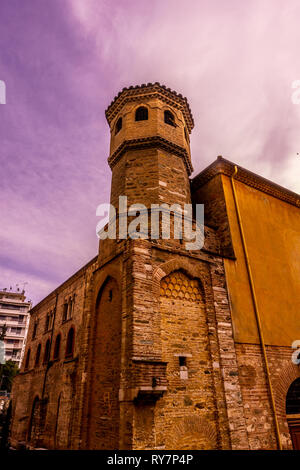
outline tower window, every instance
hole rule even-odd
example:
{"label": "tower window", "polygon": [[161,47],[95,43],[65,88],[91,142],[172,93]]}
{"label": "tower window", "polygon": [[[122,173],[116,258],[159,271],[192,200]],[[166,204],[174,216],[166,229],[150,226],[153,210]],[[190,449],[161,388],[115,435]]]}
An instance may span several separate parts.
{"label": "tower window", "polygon": [[167,111],[164,111],[164,122],[174,127],[176,127],[175,120],[173,113],[172,114],[169,110],[165,110]]}
{"label": "tower window", "polygon": [[122,117],[120,117],[117,121],[115,129],[115,135],[119,133],[118,132],[122,129]]}
{"label": "tower window", "polygon": [[135,121],[139,121],[148,120],[148,110],[147,108],[142,106],[137,109],[135,115]]}
{"label": "tower window", "polygon": [[186,357],[182,356],[179,356],[179,363],[180,367],[186,367]]}

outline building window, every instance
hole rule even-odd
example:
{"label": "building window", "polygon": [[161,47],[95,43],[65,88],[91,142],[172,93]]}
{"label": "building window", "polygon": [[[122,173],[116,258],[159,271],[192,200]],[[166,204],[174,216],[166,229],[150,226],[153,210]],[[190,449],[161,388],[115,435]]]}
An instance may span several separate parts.
{"label": "building window", "polygon": [[66,351],[65,356],[66,358],[70,358],[73,357],[74,346],[75,334],[74,328],[72,327],[69,331],[68,333],[66,347]]}
{"label": "building window", "polygon": [[12,327],[11,326],[10,331],[13,334],[20,335],[22,332],[22,328],[20,327]]}
{"label": "building window", "polygon": [[180,378],[184,380],[188,379],[188,375],[187,360],[186,356],[181,356],[180,354],[179,358],[180,374]]}
{"label": "building window", "polygon": [[40,359],[41,351],[41,344],[39,344],[37,348],[35,360],[35,367],[38,367]]}
{"label": "building window", "polygon": [[68,304],[66,301],[63,306],[63,313],[62,320],[63,322],[67,320],[68,316]]}
{"label": "building window", "polygon": [[115,129],[115,135],[119,133],[119,132],[122,128],[122,117],[120,117],[117,121]]}
{"label": "building window", "polygon": [[165,111],[164,112],[164,122],[174,127],[176,127],[174,115],[168,110],[167,110]]}
{"label": "building window", "polygon": [[52,329],[53,325],[54,313],[53,311],[49,311],[51,312],[47,313],[45,324],[45,332],[46,332]]}
{"label": "building window", "polygon": [[36,338],[36,334],[38,325],[38,321],[36,320],[33,325],[32,335],[32,339],[35,339]]}
{"label": "building window", "polygon": [[27,370],[29,368],[30,356],[30,349],[28,349],[26,357],[25,365],[24,370]]}
{"label": "building window", "polygon": [[54,349],[53,359],[55,360],[59,359],[60,352],[61,336],[59,333],[56,337]]}
{"label": "building window", "polygon": [[46,343],[44,355],[43,362],[45,364],[49,361],[50,355],[50,339],[48,339]]}
{"label": "building window", "polygon": [[142,106],[137,109],[135,115],[135,121],[139,121],[148,120],[148,110],[147,108]]}

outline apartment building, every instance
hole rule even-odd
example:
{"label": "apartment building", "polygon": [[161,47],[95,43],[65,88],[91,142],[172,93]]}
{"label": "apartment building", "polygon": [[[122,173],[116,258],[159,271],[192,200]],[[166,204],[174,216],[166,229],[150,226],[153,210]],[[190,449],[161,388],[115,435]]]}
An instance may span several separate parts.
{"label": "apartment building", "polygon": [[32,306],[30,301],[26,301],[25,291],[18,288],[14,290],[11,288],[9,289],[5,288],[0,291],[0,328],[5,324],[7,328],[4,341],[5,349],[5,361],[11,360],[15,362],[20,366],[23,357],[29,322],[29,312]]}

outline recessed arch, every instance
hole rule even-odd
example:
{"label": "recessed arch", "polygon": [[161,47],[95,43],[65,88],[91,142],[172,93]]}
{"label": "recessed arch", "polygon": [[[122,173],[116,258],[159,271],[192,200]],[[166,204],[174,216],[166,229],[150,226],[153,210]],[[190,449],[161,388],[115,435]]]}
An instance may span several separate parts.
{"label": "recessed arch", "polygon": [[93,449],[114,449],[118,448],[119,442],[119,418],[120,410],[119,397],[121,364],[122,330],[121,293],[117,280],[107,273],[105,278],[98,288],[98,292],[95,301],[95,309],[93,327],[92,345],[90,358],[91,364],[90,373],[92,378],[89,400],[88,425],[88,448]]}

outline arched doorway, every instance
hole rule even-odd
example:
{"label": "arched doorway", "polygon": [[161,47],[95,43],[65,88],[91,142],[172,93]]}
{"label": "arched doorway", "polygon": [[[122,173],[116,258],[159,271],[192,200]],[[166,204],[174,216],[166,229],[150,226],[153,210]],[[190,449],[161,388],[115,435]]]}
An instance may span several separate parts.
{"label": "arched doorway", "polygon": [[286,398],[286,411],[287,419],[293,447],[294,450],[300,450],[300,377],[294,381],[290,386]]}

